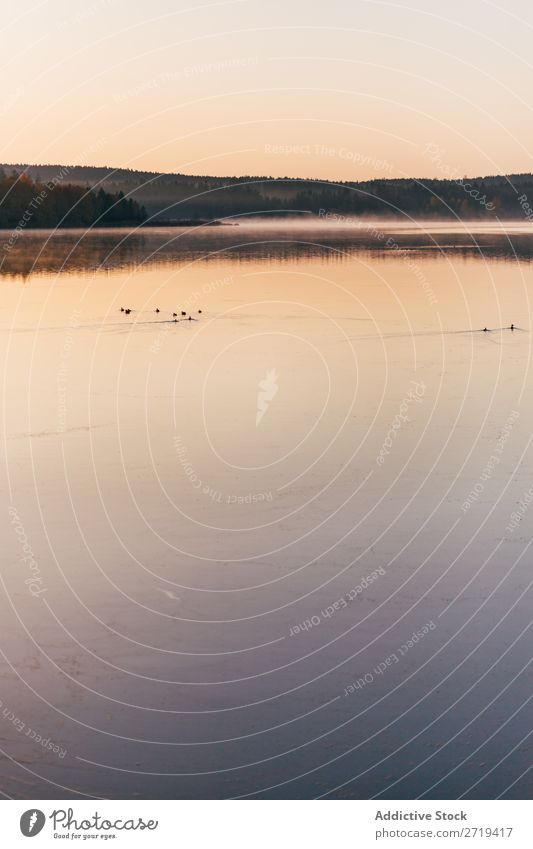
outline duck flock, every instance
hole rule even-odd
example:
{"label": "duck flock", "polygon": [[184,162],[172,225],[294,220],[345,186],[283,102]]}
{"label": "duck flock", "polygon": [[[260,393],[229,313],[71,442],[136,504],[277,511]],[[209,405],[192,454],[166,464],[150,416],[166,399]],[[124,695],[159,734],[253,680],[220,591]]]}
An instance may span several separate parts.
{"label": "duck flock", "polygon": [[[198,319],[189,314],[184,310],[180,310],[180,313],[174,312],[172,314],[172,320],[176,322],[184,320],[189,321],[197,321]],[[127,308],[121,307],[120,311],[126,315],[131,314],[132,310],[131,308]],[[161,312],[159,308],[155,308],[154,312],[158,314]],[[202,310],[198,309],[198,314],[202,314]]]}

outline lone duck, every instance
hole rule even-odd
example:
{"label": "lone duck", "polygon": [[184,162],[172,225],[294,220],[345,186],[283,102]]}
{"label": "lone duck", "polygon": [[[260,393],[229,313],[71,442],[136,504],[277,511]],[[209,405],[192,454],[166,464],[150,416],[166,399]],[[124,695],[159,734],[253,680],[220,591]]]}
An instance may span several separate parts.
{"label": "lone duck", "polygon": [[125,312],[124,308],[122,306],[120,309],[121,312]]}
{"label": "lone duck", "polygon": [[513,322],[510,327],[511,331],[514,331],[515,327]]}
{"label": "lone duck", "polygon": [[198,311],[199,314],[202,314],[202,310],[200,308]]}
{"label": "lone duck", "polygon": [[182,316],[186,316],[186,312],[182,310],[181,313]]}
{"label": "lone duck", "polygon": [[158,313],[160,312],[159,308],[157,308],[156,307],[155,312]]}
{"label": "lone duck", "polygon": [[176,317],[177,315],[178,314],[174,312],[173,315],[173,317]]}

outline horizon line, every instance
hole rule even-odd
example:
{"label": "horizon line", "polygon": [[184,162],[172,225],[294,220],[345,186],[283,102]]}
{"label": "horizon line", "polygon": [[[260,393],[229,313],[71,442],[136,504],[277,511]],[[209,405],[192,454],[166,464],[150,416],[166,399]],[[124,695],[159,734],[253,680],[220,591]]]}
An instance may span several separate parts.
{"label": "horizon line", "polygon": [[432,182],[450,183],[457,182],[458,179],[479,180],[498,178],[509,180],[520,177],[533,177],[533,172],[529,171],[506,173],[497,172],[493,174],[477,175],[464,175],[460,178],[406,176],[402,177],[388,177],[352,180],[336,180],[332,178],[300,177],[278,176],[254,174],[232,175],[198,174],[175,171],[155,171],[131,168],[126,166],[66,164],[50,162],[46,163],[0,163],[0,169],[12,168],[17,169],[42,168],[85,169],[106,170],[113,174],[123,171],[153,176],[186,177],[198,179],[237,180],[243,180],[247,179],[286,182],[305,182],[324,183],[334,185],[347,185],[407,181],[414,181],[419,183]]}

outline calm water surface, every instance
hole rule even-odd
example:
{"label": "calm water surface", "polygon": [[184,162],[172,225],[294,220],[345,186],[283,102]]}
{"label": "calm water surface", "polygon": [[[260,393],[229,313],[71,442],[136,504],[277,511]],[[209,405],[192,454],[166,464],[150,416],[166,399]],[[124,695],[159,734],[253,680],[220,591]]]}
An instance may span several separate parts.
{"label": "calm water surface", "polygon": [[439,798],[531,797],[531,552],[533,453],[531,442],[532,235],[525,225],[469,231],[460,226],[333,228],[279,224],[180,230],[27,232],[11,251],[2,247],[0,341],[4,366],[2,491],[4,526],[1,579],[0,791],[16,798],[80,797]]}

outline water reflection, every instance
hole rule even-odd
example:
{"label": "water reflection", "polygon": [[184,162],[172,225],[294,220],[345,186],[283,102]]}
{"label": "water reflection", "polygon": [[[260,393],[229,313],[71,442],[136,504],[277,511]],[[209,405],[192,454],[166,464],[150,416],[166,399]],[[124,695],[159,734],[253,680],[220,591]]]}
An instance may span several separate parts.
{"label": "water reflection", "polygon": [[27,277],[33,273],[48,274],[89,272],[133,269],[141,265],[151,266],[167,263],[185,263],[199,260],[222,262],[248,262],[258,260],[292,261],[296,258],[318,258],[333,263],[343,261],[344,257],[358,252],[391,253],[398,251],[424,252],[425,257],[453,252],[456,256],[512,260],[531,260],[533,256],[533,232],[522,227],[504,232],[498,228],[482,227],[468,231],[450,226],[427,230],[401,227],[391,222],[373,222],[354,227],[288,225],[284,224],[257,225],[246,223],[233,226],[182,228],[119,229],[36,231],[23,232],[13,245],[9,247],[9,235],[5,230],[0,243],[1,275]]}

